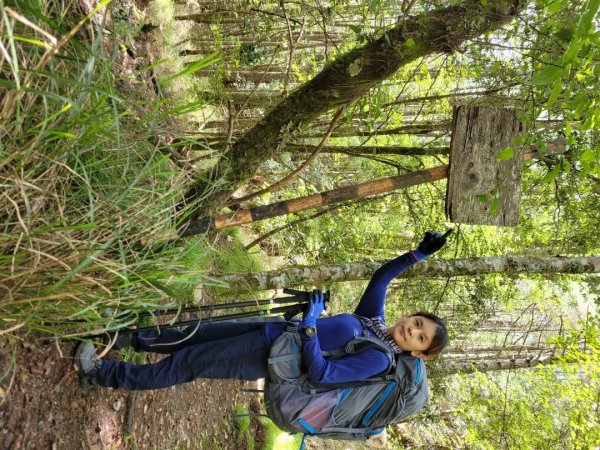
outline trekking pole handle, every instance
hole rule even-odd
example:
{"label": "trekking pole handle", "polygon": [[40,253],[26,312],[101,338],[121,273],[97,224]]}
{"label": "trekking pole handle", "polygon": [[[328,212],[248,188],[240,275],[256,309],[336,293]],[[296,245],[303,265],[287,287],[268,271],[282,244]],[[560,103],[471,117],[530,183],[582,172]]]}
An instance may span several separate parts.
{"label": "trekking pole handle", "polygon": [[[283,291],[285,294],[289,294],[293,296],[298,301],[302,303],[308,303],[312,291],[305,291],[287,288],[284,288]],[[330,298],[330,291],[328,290],[323,293],[324,297],[324,301],[325,303],[329,302]]]}
{"label": "trekking pole handle", "polygon": [[[311,291],[306,291],[284,288],[283,292],[293,296],[289,298],[295,298],[298,303],[285,312],[284,316],[285,320],[289,321],[295,316],[304,312],[310,299]],[[324,298],[325,308],[327,308],[327,303],[329,302],[331,295],[329,290],[322,294]]]}

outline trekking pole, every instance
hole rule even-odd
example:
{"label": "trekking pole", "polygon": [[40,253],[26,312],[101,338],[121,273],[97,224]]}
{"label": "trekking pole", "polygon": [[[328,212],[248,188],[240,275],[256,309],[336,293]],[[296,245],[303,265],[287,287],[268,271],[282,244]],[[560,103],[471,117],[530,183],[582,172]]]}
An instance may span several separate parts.
{"label": "trekking pole", "polygon": [[129,333],[159,329],[165,329],[182,327],[196,324],[200,322],[212,323],[243,318],[260,317],[275,314],[283,313],[284,318],[288,320],[304,310],[306,303],[298,303],[300,304],[295,304],[261,310],[236,313],[212,317],[193,318],[180,321],[174,323],[155,326],[149,326],[119,330],[118,333]]}
{"label": "trekking pole", "polygon": [[[284,288],[284,293],[291,296],[270,299],[229,303],[213,305],[195,306],[183,308],[175,308],[159,310],[155,313],[147,312],[141,313],[136,317],[141,318],[151,316],[171,314],[179,314],[183,312],[211,312],[225,309],[276,304],[283,304],[285,305],[276,307],[223,315],[187,319],[170,324],[157,325],[133,328],[125,328],[106,331],[98,334],[86,335],[85,338],[91,338],[100,337],[117,333],[130,333],[149,330],[175,328],[195,324],[204,321],[210,323],[243,318],[260,317],[275,314],[282,314],[285,320],[289,321],[296,315],[304,311],[306,304],[309,300],[310,296],[310,292]],[[324,295],[325,302],[329,302],[330,294],[328,290]],[[125,314],[117,315],[118,318],[124,318],[132,314],[128,312]]]}
{"label": "trekking pole", "polygon": [[[307,303],[309,294],[308,292],[294,290],[285,288],[283,293],[291,293],[291,296],[271,299],[253,300],[210,305],[184,307],[180,308],[160,309],[153,312],[148,311],[137,314],[138,319],[163,315],[200,312],[211,312],[220,310],[268,305],[274,303]],[[133,314],[130,310],[114,316],[115,319],[124,319]]]}
{"label": "trekking pole", "polygon": [[[140,319],[165,315],[178,315],[182,313],[209,312],[237,308],[268,305],[274,303],[280,303],[284,304],[291,303],[303,303],[307,302],[310,294],[309,292],[285,288],[283,292],[292,296],[269,299],[243,301],[209,305],[181,307],[160,309],[152,311],[146,311],[136,314],[130,310],[126,310],[115,315],[110,314],[111,320],[126,320],[131,318]],[[71,324],[76,323],[86,323],[86,319],[70,319],[63,322]]]}

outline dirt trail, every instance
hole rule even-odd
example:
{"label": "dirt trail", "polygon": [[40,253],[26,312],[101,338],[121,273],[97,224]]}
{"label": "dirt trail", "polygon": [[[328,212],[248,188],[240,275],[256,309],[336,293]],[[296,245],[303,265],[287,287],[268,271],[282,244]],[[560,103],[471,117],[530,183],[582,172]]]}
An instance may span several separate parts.
{"label": "dirt trail", "polygon": [[251,383],[232,381],[198,381],[163,390],[129,393],[96,387],[81,387],[73,364],[74,344],[70,342],[45,342],[41,339],[26,339],[10,342],[5,337],[0,342],[0,368],[5,377],[0,382],[2,387],[0,401],[0,444],[2,449],[65,449],[161,449],[174,448],[227,449],[238,450],[243,447],[229,428],[236,404],[247,406],[257,400],[256,394],[244,393],[240,388],[253,387]]}

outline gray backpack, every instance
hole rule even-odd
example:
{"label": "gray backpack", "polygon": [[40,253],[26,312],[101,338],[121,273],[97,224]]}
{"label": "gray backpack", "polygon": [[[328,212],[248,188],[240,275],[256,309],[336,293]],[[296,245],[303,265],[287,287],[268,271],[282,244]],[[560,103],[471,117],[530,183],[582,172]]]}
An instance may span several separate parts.
{"label": "gray backpack", "polygon": [[268,377],[265,389],[265,404],[268,415],[279,428],[290,433],[302,433],[326,438],[347,440],[364,439],[382,432],[385,426],[414,414],[424,406],[428,398],[426,370],[422,360],[407,354],[395,354],[389,346],[379,339],[366,336],[357,337],[348,343],[345,348],[323,353],[324,357],[333,358],[360,351],[367,347],[378,347],[390,357],[390,366],[385,373],[366,380],[339,384],[316,384],[311,382],[306,374],[301,372],[301,338],[296,324],[290,323],[287,329],[271,346],[268,364]]}

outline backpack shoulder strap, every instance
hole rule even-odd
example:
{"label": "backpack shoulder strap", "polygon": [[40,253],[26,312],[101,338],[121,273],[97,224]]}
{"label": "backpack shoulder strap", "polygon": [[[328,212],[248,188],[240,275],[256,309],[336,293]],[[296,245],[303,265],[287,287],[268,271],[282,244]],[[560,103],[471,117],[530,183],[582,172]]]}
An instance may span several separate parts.
{"label": "backpack shoulder strap", "polygon": [[346,344],[346,346],[342,348],[329,351],[323,351],[322,353],[324,357],[337,358],[352,354],[357,353],[367,348],[376,348],[385,353],[388,358],[388,367],[382,374],[387,374],[394,370],[396,363],[396,358],[394,352],[389,345],[377,338],[362,336],[357,336]]}
{"label": "backpack shoulder strap", "polygon": [[334,358],[344,356],[350,354],[357,353],[369,347],[376,347],[387,353],[393,353],[393,350],[386,344],[377,338],[373,338],[364,336],[357,336],[348,342],[344,347],[337,349],[326,351],[322,351],[322,355],[325,357],[330,357]]}

